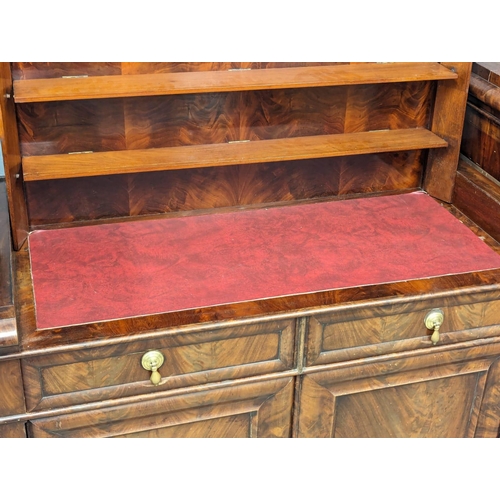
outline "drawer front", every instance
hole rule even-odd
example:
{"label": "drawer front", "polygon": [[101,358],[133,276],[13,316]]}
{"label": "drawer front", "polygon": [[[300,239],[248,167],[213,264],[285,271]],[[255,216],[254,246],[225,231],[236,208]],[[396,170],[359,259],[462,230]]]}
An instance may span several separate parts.
{"label": "drawer front", "polygon": [[63,416],[34,420],[28,424],[30,437],[57,437],[82,438],[98,437],[159,438],[163,437],[178,438],[234,438],[257,437],[289,437],[291,432],[291,416],[293,400],[294,380],[291,376],[272,380],[247,382],[226,387],[212,388],[194,393],[161,398],[146,402],[139,402],[101,410],[81,412]]}
{"label": "drawer front", "polygon": [[21,368],[19,360],[8,360],[6,361],[0,361],[0,417],[24,413],[25,411],[23,383],[21,372]]}
{"label": "drawer front", "polygon": [[[23,367],[26,383],[26,401],[29,409],[46,409],[135,395],[282,371],[294,368],[295,320],[284,320],[192,333],[169,335],[155,339],[45,356],[23,360]],[[156,387],[150,380],[151,372],[144,369],[141,363],[143,355],[150,350],[160,351],[164,357],[164,362],[158,371],[162,378]]]}
{"label": "drawer front", "polygon": [[305,365],[309,366],[325,364],[415,349],[428,348],[434,345],[431,340],[433,331],[426,328],[425,319],[428,313],[435,309],[441,309],[444,319],[440,328],[438,345],[448,344],[500,335],[500,299],[482,294],[420,300],[400,301],[389,304],[379,301],[348,307],[339,307],[338,312],[311,316],[308,323],[305,357]]}

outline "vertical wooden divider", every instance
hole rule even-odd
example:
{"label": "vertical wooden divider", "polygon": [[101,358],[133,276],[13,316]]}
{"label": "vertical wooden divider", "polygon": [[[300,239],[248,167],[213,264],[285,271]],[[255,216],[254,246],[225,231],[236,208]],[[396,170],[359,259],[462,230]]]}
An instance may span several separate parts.
{"label": "vertical wooden divider", "polygon": [[10,216],[13,245],[15,250],[19,250],[26,239],[28,234],[28,218],[22,178],[22,170],[18,131],[14,103],[10,63],[0,63],[0,136],[2,143],[2,149]]}
{"label": "vertical wooden divider", "polygon": [[429,151],[423,187],[431,195],[446,202],[451,202],[452,198],[460,151],[460,145],[463,128],[472,63],[461,63],[447,62],[442,64],[446,67],[455,71],[458,75],[458,80],[439,81],[437,88],[431,130],[448,142],[448,147],[439,151]]}

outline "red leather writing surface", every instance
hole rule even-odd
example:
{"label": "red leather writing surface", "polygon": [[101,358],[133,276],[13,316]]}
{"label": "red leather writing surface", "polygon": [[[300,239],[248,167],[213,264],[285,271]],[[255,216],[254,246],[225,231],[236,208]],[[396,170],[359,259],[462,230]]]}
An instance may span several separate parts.
{"label": "red leather writing surface", "polygon": [[29,239],[38,328],[47,328],[186,309],[286,295],[460,273],[500,267],[500,257],[437,202],[424,193],[407,194],[180,218],[151,220],[32,232]]}

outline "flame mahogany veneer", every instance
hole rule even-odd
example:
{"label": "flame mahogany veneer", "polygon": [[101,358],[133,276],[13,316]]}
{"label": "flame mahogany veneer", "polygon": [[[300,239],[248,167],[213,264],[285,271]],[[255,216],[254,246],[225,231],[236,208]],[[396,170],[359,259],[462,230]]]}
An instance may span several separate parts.
{"label": "flame mahogany veneer", "polygon": [[137,316],[318,291],[470,272],[500,267],[500,257],[443,207],[423,192],[399,195],[339,201],[172,219],[161,219],[32,232],[29,240],[37,319],[37,327],[41,329]]}

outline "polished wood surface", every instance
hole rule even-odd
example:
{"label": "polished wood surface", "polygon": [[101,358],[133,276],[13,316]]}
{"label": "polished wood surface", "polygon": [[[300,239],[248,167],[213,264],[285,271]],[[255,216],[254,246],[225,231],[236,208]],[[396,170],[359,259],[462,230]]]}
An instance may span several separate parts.
{"label": "polished wood surface", "polygon": [[488,370],[488,377],[486,383],[485,392],[481,406],[481,410],[478,417],[478,421],[475,434],[475,437],[488,438],[500,438],[499,412],[500,404],[500,358],[496,358]]}
{"label": "polished wood surface", "polygon": [[26,182],[40,180],[164,170],[172,170],[265,162],[354,155],[447,147],[447,142],[425,129],[405,130],[381,131],[269,140],[263,141],[240,142],[232,144],[217,144],[144,150],[67,155],[54,155],[25,157],[23,161],[24,178]]}
{"label": "polished wood surface", "polygon": [[484,106],[480,101],[475,103],[469,98],[465,120],[464,131],[462,139],[461,148],[462,154],[471,160],[489,174],[500,181],[500,118],[483,109]]}
{"label": "polished wood surface", "polygon": [[500,242],[500,217],[498,216],[500,209],[500,184],[494,179],[489,178],[476,166],[464,158],[462,158],[457,173],[457,177],[454,194],[454,203],[461,211],[487,231],[493,237]]}
{"label": "polished wood surface", "polygon": [[23,384],[20,364],[19,360],[2,360],[0,357],[0,417],[18,414],[23,414],[25,411]]}
{"label": "polished wood surface", "polygon": [[[26,383],[27,406],[30,411],[67,406],[169,390],[293,369],[295,346],[295,320],[280,320],[227,328],[216,328],[202,332],[178,335],[169,334],[160,338],[139,342],[126,342],[112,346],[36,357],[23,360],[23,373]],[[166,359],[159,371],[163,379],[158,386],[153,386],[149,379],[150,373],[141,366],[141,358],[148,350],[160,350]]]}
{"label": "polished wood surface", "polygon": [[423,186],[426,191],[433,196],[449,203],[452,198],[460,150],[460,143],[462,134],[472,63],[442,63],[445,67],[452,68],[458,74],[458,80],[443,82],[438,84],[435,100],[431,130],[448,142],[448,147],[444,150],[437,152],[430,151],[429,154]]}
{"label": "polished wood surface", "polygon": [[132,149],[144,149],[218,143],[243,140],[258,140],[406,128],[429,128],[434,82],[425,81],[384,85],[366,85],[350,87],[330,87],[306,89],[277,89],[264,91],[198,94],[188,95],[25,104],[17,106],[20,129],[22,156],[57,154],[84,151],[99,152]]}
{"label": "polished wood surface", "polygon": [[82,412],[59,417],[34,420],[28,425],[31,437],[133,437],[137,438],[152,437],[234,438],[253,437],[270,438],[289,437],[291,429],[291,414],[293,395],[293,379],[289,377],[282,379],[252,382],[231,387],[200,391],[196,393],[159,399],[149,402],[133,404],[91,412]]}
{"label": "polished wood surface", "polygon": [[21,80],[14,81],[14,94],[16,103],[105,98],[169,95],[192,93],[223,92],[306,87],[356,85],[413,81],[456,79],[457,75],[438,63],[395,63],[377,64],[366,64],[310,67],[304,68],[251,69],[246,71],[218,71],[137,75],[106,76],[81,78]]}
{"label": "polished wood surface", "polygon": [[[302,376],[296,437],[432,437],[436,438],[453,437],[481,437],[498,433],[500,418],[500,407],[493,408],[492,401],[495,397],[493,384],[487,382],[495,375],[498,356],[498,343],[494,348],[476,347],[379,362],[373,360],[362,366],[350,368],[328,369]],[[480,411],[483,400],[485,415]]]}
{"label": "polished wood surface", "polygon": [[9,209],[13,243],[14,249],[19,249],[27,237],[28,231],[28,218],[23,186],[21,161],[17,123],[12,94],[12,82],[9,63],[0,63],[0,139],[2,143],[2,150]]}
{"label": "polished wood surface", "polygon": [[[235,140],[278,139],[390,129],[425,128],[430,125],[434,82],[418,82],[305,89],[280,89],[265,91],[58,102],[17,105],[23,156],[57,154],[79,151],[120,151],[131,149],[162,148],[214,143],[223,144]],[[156,172],[25,183],[32,226],[75,220],[88,220],[186,210],[194,210],[307,199],[353,193],[401,190],[419,187],[427,151],[417,150],[397,153],[269,163],[179,171]]]}

